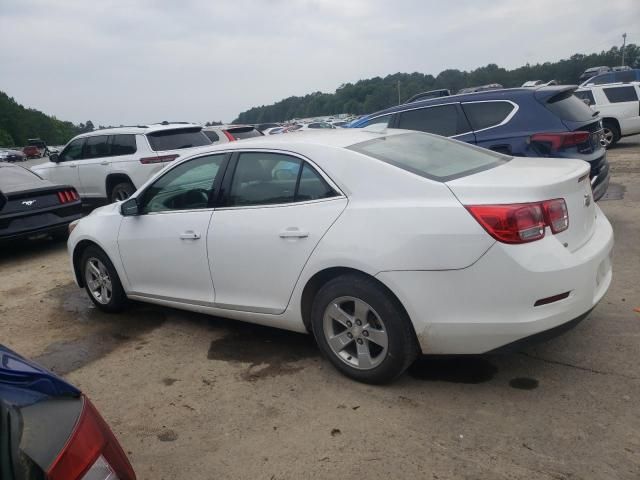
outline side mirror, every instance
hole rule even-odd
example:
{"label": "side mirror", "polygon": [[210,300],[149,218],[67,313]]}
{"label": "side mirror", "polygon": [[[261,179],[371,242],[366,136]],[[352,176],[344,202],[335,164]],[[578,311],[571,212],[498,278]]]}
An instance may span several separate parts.
{"label": "side mirror", "polygon": [[121,208],[121,214],[124,216],[135,216],[139,215],[139,207],[137,202],[137,198],[130,198],[122,203]]}
{"label": "side mirror", "polygon": [[0,192],[0,210],[2,210],[6,204],[8,200],[2,192]]}
{"label": "side mirror", "polygon": [[54,163],[59,163],[60,161],[59,154],[57,153],[51,153],[49,156],[49,161],[53,162]]}

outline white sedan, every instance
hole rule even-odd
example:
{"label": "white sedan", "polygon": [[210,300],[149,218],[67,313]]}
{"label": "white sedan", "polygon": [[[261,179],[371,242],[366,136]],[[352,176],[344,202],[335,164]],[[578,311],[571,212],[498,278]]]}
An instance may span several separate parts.
{"label": "white sedan", "polygon": [[389,382],[403,372],[419,354],[476,354],[512,347],[564,330],[586,316],[602,298],[611,283],[612,227],[592,198],[588,164],[577,160],[509,157],[435,135],[399,130],[344,129],[262,137],[218,146],[171,164],[144,185],[129,200],[101,208],[72,225],[68,246],[78,286],[84,287],[98,308],[118,312],[132,299],[301,332],[312,332],[322,352],[341,372],[357,380],[373,383]]}

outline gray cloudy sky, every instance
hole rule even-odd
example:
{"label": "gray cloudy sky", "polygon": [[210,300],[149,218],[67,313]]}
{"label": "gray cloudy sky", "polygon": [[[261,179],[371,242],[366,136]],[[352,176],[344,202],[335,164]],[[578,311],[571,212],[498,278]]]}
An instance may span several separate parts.
{"label": "gray cloudy sky", "polygon": [[29,0],[0,0],[0,89],[25,105],[76,123],[90,119],[96,124],[127,124],[165,120],[230,121],[247,108],[318,90],[331,92],[342,83],[398,72],[420,72],[436,74],[446,68],[472,69],[491,62],[507,67],[563,58],[575,52],[591,53],[621,43],[621,33],[628,32],[628,42],[640,43],[640,0],[462,0],[458,1],[402,0]]}

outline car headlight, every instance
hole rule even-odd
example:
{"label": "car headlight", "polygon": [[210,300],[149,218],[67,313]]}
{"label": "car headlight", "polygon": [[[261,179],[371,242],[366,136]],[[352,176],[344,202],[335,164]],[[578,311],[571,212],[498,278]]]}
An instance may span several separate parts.
{"label": "car headlight", "polygon": [[71,234],[76,227],[80,221],[81,220],[76,220],[72,222],[71,222],[68,227],[68,233]]}

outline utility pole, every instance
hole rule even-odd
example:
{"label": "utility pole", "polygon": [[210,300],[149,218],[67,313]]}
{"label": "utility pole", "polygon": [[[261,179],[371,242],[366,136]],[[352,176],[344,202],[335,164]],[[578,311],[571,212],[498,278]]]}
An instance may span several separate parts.
{"label": "utility pole", "polygon": [[398,101],[398,105],[402,104],[401,103],[400,86],[400,80],[398,80],[397,83]]}
{"label": "utility pole", "polygon": [[625,66],[625,53],[626,39],[627,35],[625,31],[622,36],[623,37],[622,56],[622,61],[621,66]]}

